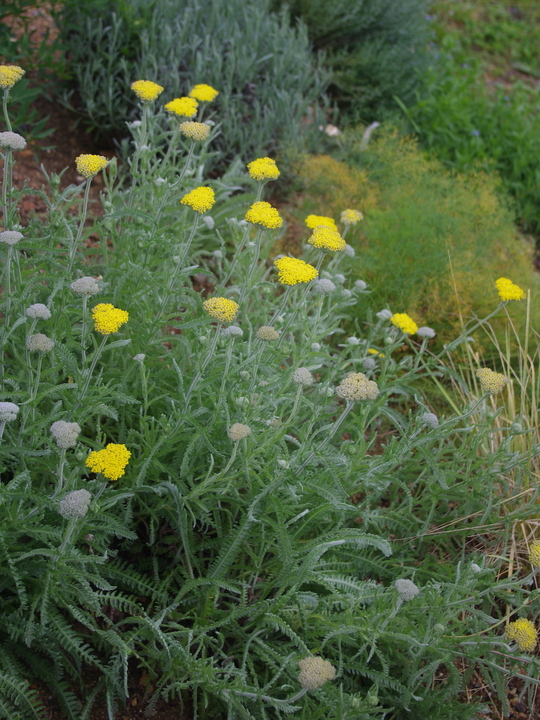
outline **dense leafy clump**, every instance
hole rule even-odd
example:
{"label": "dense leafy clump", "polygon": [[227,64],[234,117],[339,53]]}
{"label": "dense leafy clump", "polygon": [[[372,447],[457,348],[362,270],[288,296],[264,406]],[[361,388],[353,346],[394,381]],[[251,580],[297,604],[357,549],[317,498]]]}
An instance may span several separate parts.
{"label": "dense leafy clump", "polygon": [[[36,678],[48,688],[65,718],[82,720],[96,702],[105,702],[110,720],[129,699],[130,681],[146,688],[146,713],[151,716],[165,698],[197,718],[337,720],[469,717],[477,709],[459,704],[459,692],[477,671],[506,707],[505,678],[519,671],[526,693],[537,675],[538,662],[502,633],[509,618],[534,621],[540,609],[530,572],[500,573],[500,558],[516,524],[535,511],[538,492],[529,482],[529,463],[540,450],[514,422],[497,426],[498,444],[492,441],[501,396],[462,388],[464,400],[435,423],[418,386],[447,375],[443,360],[465,340],[462,334],[440,354],[429,351],[432,334],[407,317],[405,307],[379,311],[355,336],[343,337],[343,325],[368,292],[365,283],[348,284],[350,253],[306,246],[303,259],[270,257],[277,233],[247,216],[251,205],[264,202],[265,179],[255,183],[238,163],[218,179],[203,179],[217,128],[203,142],[185,139],[174,124],[164,129],[159,102],[143,99],[131,127],[135,151],[119,182],[116,160],[89,160],[83,185],[61,189],[60,178],[45,175],[44,215],[22,227],[18,210],[23,190],[11,187],[10,174],[17,151],[3,150],[2,310],[0,397],[0,718],[46,718],[46,711],[33,686]],[[87,218],[90,188],[96,172],[104,173],[103,215]],[[342,236],[347,239],[357,213],[346,213]],[[491,315],[508,307],[503,300],[493,303]]]}
{"label": "dense leafy clump", "polygon": [[306,24],[310,39],[317,49],[324,50],[327,64],[332,72],[331,92],[344,114],[342,120],[369,122],[382,119],[397,109],[394,95],[407,104],[413,101],[427,64],[426,49],[429,25],[425,14],[429,3],[424,0],[359,0],[353,3],[347,0],[276,0],[273,6],[289,6],[293,16]]}
{"label": "dense leafy clump", "polygon": [[202,80],[219,90],[219,96],[208,106],[206,117],[212,116],[219,124],[219,135],[214,138],[213,149],[217,154],[209,159],[220,162],[222,167],[236,155],[246,160],[301,138],[300,127],[315,111],[328,80],[328,73],[321,68],[311,53],[305,29],[301,24],[292,29],[285,12],[278,15],[269,13],[269,0],[258,0],[254,3],[188,0],[179,3],[175,0],[158,0],[151,4],[130,0],[130,2],[66,3],[59,17],[82,112],[93,130],[106,135],[126,136],[126,121],[136,117],[136,98],[125,94],[125,88],[139,78],[146,78],[165,86],[163,97],[169,100],[187,95],[191,88]]}

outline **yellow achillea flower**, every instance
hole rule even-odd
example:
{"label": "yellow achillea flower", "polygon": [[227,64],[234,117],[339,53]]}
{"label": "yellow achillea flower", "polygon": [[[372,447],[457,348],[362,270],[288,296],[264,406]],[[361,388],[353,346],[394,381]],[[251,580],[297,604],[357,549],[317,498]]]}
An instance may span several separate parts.
{"label": "yellow achillea flower", "polygon": [[89,178],[94,176],[108,165],[108,160],[102,155],[84,154],[76,157],[76,165],[78,173],[84,177]]}
{"label": "yellow achillea flower", "polygon": [[212,208],[215,202],[215,194],[212,188],[201,186],[196,188],[185,195],[180,201],[180,203],[188,206],[200,214],[203,214]]}
{"label": "yellow achillea flower", "polygon": [[247,165],[250,177],[259,181],[278,179],[280,172],[274,160],[268,157],[262,157],[264,158],[259,158],[251,162]]}
{"label": "yellow achillea flower", "polygon": [[202,102],[208,102],[212,101],[216,98],[219,93],[216,89],[206,84],[196,84],[189,93],[189,97]]}
{"label": "yellow achillea flower", "polygon": [[314,215],[310,214],[305,220],[305,224],[309,229],[313,229],[321,225],[333,228],[333,229],[337,230],[337,226],[334,220],[330,217]]}
{"label": "yellow achillea flower", "polygon": [[110,480],[117,480],[124,475],[125,468],[128,463],[131,453],[124,444],[119,444],[109,443],[104,450],[96,451],[91,451],[84,464],[95,473],[102,473],[104,477]]}
{"label": "yellow achillea flower", "polygon": [[189,97],[183,97],[174,99],[166,104],[164,107],[166,111],[170,112],[180,117],[186,117],[191,118],[195,116],[197,111],[198,105],[197,101],[193,98]]}
{"label": "yellow achillea flower", "polygon": [[537,632],[534,623],[524,618],[519,618],[519,619],[508,624],[505,630],[505,634],[507,639],[515,641],[521,651],[533,652],[537,643]]}
{"label": "yellow achillea flower", "polygon": [[525,292],[517,285],[510,280],[502,277],[494,281],[500,298],[502,301],[521,300],[525,298]]}
{"label": "yellow achillea flower", "polygon": [[529,551],[529,561],[533,567],[540,568],[540,541],[536,541],[531,544]]}
{"label": "yellow achillea flower", "polygon": [[256,202],[250,207],[245,216],[245,220],[252,223],[268,229],[276,229],[282,226],[283,221],[278,212],[270,203],[263,201]]}
{"label": "yellow achillea flower", "polygon": [[126,311],[116,308],[111,303],[100,303],[93,308],[92,313],[92,317],[94,321],[94,330],[104,335],[107,335],[118,331],[121,326],[129,320],[129,315]]}
{"label": "yellow achillea flower", "polygon": [[208,314],[221,322],[232,322],[234,319],[239,309],[238,303],[225,298],[218,297],[216,298],[210,298],[203,302],[203,307]]}
{"label": "yellow achillea flower", "polygon": [[0,65],[0,87],[4,89],[9,89],[21,79],[25,73],[24,69],[15,65]]}
{"label": "yellow achillea flower", "polygon": [[180,124],[179,127],[180,131],[187,137],[193,140],[202,142],[208,138],[210,130],[210,128],[207,124],[190,121],[187,121]]}
{"label": "yellow achillea flower", "polygon": [[476,375],[479,379],[483,392],[494,395],[502,391],[505,386],[510,380],[505,375],[495,372],[488,368],[482,368],[476,371]]}
{"label": "yellow achillea flower", "polygon": [[418,327],[416,323],[405,313],[396,313],[390,318],[393,325],[402,330],[406,334],[414,334],[418,331]]}
{"label": "yellow achillea flower", "polygon": [[337,230],[328,226],[320,225],[315,227],[311,236],[308,240],[308,243],[312,244],[314,247],[331,251],[342,251],[346,248],[346,243]]}
{"label": "yellow achillea flower", "polygon": [[149,102],[155,100],[162,92],[165,88],[154,82],[146,80],[139,80],[132,83],[131,88],[141,100]]}
{"label": "yellow achillea flower", "polygon": [[367,352],[370,354],[382,357],[385,357],[385,354],[373,348],[368,348]]}
{"label": "yellow achillea flower", "polygon": [[354,225],[363,219],[363,214],[359,211],[351,209],[347,209],[342,211],[340,219],[343,224],[348,225]]}
{"label": "yellow achillea flower", "polygon": [[279,272],[278,277],[280,282],[287,285],[292,285],[309,282],[318,276],[318,271],[311,265],[297,258],[284,257],[273,261]]}

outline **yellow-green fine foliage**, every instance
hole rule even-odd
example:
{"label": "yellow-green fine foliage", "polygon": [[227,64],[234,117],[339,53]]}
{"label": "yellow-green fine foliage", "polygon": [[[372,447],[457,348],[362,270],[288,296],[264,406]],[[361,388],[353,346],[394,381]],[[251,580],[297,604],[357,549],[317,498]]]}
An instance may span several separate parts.
{"label": "yellow-green fine foliage", "polygon": [[[493,284],[498,277],[508,275],[511,267],[513,281],[526,291],[530,289],[536,298],[538,279],[532,264],[533,247],[518,234],[511,216],[499,198],[497,178],[480,172],[462,176],[445,171],[438,162],[426,159],[413,139],[401,137],[393,130],[376,133],[366,150],[359,150],[361,133],[348,135],[343,142],[343,163],[324,156],[306,157],[298,172],[304,187],[300,207],[290,211],[299,222],[309,212],[316,211],[337,217],[348,205],[359,209],[364,215],[363,223],[352,229],[346,240],[355,248],[358,277],[368,283],[371,293],[368,299],[374,311],[384,307],[405,310],[423,323],[432,325],[450,335],[459,327],[460,315],[467,317],[473,312],[479,315],[488,314],[498,300],[498,293]],[[524,317],[525,309],[516,303],[511,315],[519,325]],[[540,318],[539,303],[533,303],[532,325]]]}

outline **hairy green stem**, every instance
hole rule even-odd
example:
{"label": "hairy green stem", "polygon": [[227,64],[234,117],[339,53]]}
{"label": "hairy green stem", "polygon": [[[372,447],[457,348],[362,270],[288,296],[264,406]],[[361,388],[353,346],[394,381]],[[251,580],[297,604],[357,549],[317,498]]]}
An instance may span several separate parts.
{"label": "hairy green stem", "polygon": [[67,277],[71,276],[71,271],[77,250],[83,231],[88,209],[90,187],[92,179],[91,177],[86,180],[82,214],[76,236],[70,249],[69,262],[67,270]]}

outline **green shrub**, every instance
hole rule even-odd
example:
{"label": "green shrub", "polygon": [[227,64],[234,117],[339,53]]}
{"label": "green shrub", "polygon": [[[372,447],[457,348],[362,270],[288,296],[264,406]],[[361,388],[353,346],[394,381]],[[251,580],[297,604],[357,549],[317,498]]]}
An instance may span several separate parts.
{"label": "green shrub", "polygon": [[144,1],[101,3],[100,13],[78,2],[67,2],[59,19],[68,50],[82,110],[94,130],[108,134],[125,135],[125,122],[136,115],[136,98],[125,93],[125,87],[136,79],[149,79],[166,87],[162,97],[166,101],[187,94],[195,82],[204,82],[217,88],[221,93],[211,107],[219,119],[220,134],[214,145],[224,163],[239,155],[245,159],[268,152],[275,152],[280,143],[294,143],[303,132],[301,125],[315,109],[328,80],[328,75],[312,57],[304,26],[291,28],[286,14],[275,15],[268,13],[268,1],[262,0],[247,5],[239,0],[229,2],[189,0],[157,0],[150,5]]}
{"label": "green shrub", "polygon": [[503,188],[508,191],[513,199],[517,219],[524,231],[538,235],[540,231],[540,124],[539,116],[540,104],[539,90],[519,83],[510,90],[503,85],[487,88],[481,75],[479,65],[465,55],[446,54],[432,66],[427,76],[425,91],[414,106],[406,110],[406,115],[423,146],[448,167],[463,171],[474,169],[495,170],[500,174]]}
{"label": "green shrub", "polygon": [[[470,317],[473,313],[488,314],[497,294],[492,283],[497,277],[510,275],[515,282],[532,291],[532,298],[538,297],[538,277],[533,268],[533,246],[520,237],[513,224],[511,214],[498,199],[498,177],[481,172],[458,175],[445,170],[440,162],[426,159],[414,139],[401,136],[391,128],[377,130],[366,150],[361,148],[362,131],[350,132],[344,136],[336,153],[343,161],[326,156],[308,156],[299,170],[301,206],[292,210],[294,217],[300,221],[310,213],[333,215],[336,220],[347,204],[362,211],[366,219],[351,231],[349,239],[357,254],[354,264],[356,275],[368,283],[371,293],[359,309],[359,316],[364,318],[368,307],[375,311],[385,307],[412,314],[419,323],[435,326],[445,339],[460,330],[462,317]],[[518,326],[526,320],[523,308],[516,308]],[[537,309],[533,309],[532,325],[538,327],[540,320]]]}
{"label": "green shrub", "polygon": [[358,0],[352,4],[349,0],[276,0],[273,6],[282,7],[286,5],[291,9],[294,18],[301,19],[307,26],[310,39],[316,48],[325,51],[327,64],[332,70],[331,92],[348,120],[353,122],[379,120],[397,109],[394,96],[398,96],[407,104],[414,100],[416,90],[426,66],[426,52],[428,21],[425,14],[428,4],[427,0],[401,0],[398,4],[393,0]]}
{"label": "green shrub", "polygon": [[[0,423],[0,717],[10,720],[44,719],[47,712],[31,684],[36,677],[50,689],[65,719],[89,717],[96,699],[105,698],[109,720],[128,699],[130,680],[145,685],[150,717],[163,697],[201,719],[285,720],[294,711],[301,720],[354,720],[471,717],[477,708],[460,704],[458,696],[472,674],[478,671],[506,709],[506,676],[518,673],[528,693],[538,672],[538,660],[502,636],[507,617],[535,620],[540,604],[529,569],[514,576],[501,571],[514,526],[536,510],[538,491],[529,483],[529,462],[540,450],[532,441],[515,451],[515,425],[503,428],[504,439],[486,454],[500,410],[487,393],[470,393],[454,414],[427,422],[418,383],[445,373],[441,359],[409,341],[388,319],[376,319],[359,337],[343,340],[341,324],[365,295],[342,275],[335,290],[322,296],[313,282],[280,285],[268,256],[276,235],[243,220],[254,193],[238,192],[248,185],[260,198],[264,189],[235,168],[214,181],[203,181],[213,142],[171,148],[177,133],[162,128],[159,109],[147,102],[132,129],[135,150],[127,182],[118,183],[116,160],[104,171],[103,216],[86,218],[90,179],[60,191],[60,178],[46,175],[47,191],[39,191],[48,212],[21,227],[18,206],[24,192],[5,184],[3,233]],[[305,693],[298,674],[298,661],[315,655],[325,658],[337,670],[335,679]],[[349,270],[347,254],[332,258],[310,247],[304,258],[324,271]],[[202,184],[216,199],[195,211],[185,203]],[[356,378],[363,400],[335,390],[361,369],[367,374]],[[221,318],[207,299],[228,310],[238,301],[238,318]],[[79,160],[79,171],[91,175],[101,160]],[[273,325],[279,337],[265,341],[256,330]],[[4,184],[9,178],[12,152],[4,151]],[[469,419],[479,405],[487,410],[475,425]]]}

